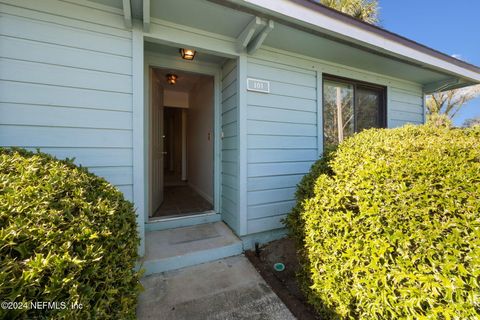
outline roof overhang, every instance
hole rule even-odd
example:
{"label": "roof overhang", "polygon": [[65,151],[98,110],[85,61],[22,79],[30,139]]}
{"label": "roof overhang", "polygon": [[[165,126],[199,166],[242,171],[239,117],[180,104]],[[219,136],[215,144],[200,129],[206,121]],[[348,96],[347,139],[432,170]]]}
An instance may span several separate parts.
{"label": "roof overhang", "polygon": [[[283,23],[291,27],[314,33],[338,41],[381,55],[406,62],[416,66],[449,75],[453,81],[445,81],[452,83],[452,87],[460,87],[480,83],[480,68],[445,54],[383,29],[356,19],[344,14],[308,0],[277,0],[273,1],[259,0],[209,0],[217,3],[225,5]],[[444,84],[437,87],[446,90],[451,87]],[[435,88],[435,83],[428,84],[428,89]]]}
{"label": "roof overhang", "polygon": [[[425,93],[453,89],[480,83],[480,68],[373,25],[364,22],[310,0],[141,0],[90,0],[105,5],[123,9],[123,15],[127,28],[134,20],[142,20],[145,34],[155,36],[155,41],[178,48],[182,42],[198,49],[231,55],[246,52],[254,55],[261,48],[276,54],[283,52],[351,68],[400,79],[422,85]],[[162,35],[157,35],[161,29]]]}

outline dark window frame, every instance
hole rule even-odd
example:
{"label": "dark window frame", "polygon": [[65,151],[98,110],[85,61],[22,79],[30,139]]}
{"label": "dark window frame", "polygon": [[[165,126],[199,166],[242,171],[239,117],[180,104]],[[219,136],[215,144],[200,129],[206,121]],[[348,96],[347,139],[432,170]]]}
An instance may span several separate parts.
{"label": "dark window frame", "polygon": [[387,128],[387,86],[384,86],[363,81],[329,74],[323,74],[322,79],[322,133],[323,147],[325,150],[325,137],[324,130],[326,118],[324,113],[325,109],[325,94],[324,90],[325,86],[325,81],[332,81],[352,85],[353,89],[353,99],[354,129],[354,133],[357,133],[357,122],[355,117],[357,104],[357,86],[368,89],[375,90],[381,93],[380,104],[378,112],[379,112],[379,119],[378,128]]}

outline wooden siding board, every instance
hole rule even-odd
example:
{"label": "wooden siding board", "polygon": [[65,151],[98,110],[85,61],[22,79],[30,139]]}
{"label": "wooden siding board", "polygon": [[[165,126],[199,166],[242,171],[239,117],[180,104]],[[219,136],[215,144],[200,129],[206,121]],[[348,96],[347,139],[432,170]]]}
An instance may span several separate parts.
{"label": "wooden siding board", "polygon": [[273,94],[290,97],[294,97],[298,98],[316,100],[316,91],[314,88],[298,85],[280,82],[271,80],[270,85],[271,94]]}
{"label": "wooden siding board", "polygon": [[284,215],[289,213],[295,204],[295,201],[285,201],[283,202],[278,202],[274,203],[264,204],[249,206],[249,220],[257,219],[274,216]]}
{"label": "wooden siding board", "polygon": [[25,83],[10,81],[0,80],[0,102],[25,104],[72,107],[106,110],[127,111],[132,111],[132,95],[129,93],[124,93],[110,92],[86,89],[53,86],[44,84]]}
{"label": "wooden siding board", "polygon": [[131,57],[132,50],[131,45],[131,39],[98,32],[90,30],[81,29],[71,26],[60,25],[53,23],[27,18],[9,15],[2,15],[2,19],[0,19],[0,34],[18,38],[33,40],[41,42],[63,45],[64,46],[124,56]]}
{"label": "wooden siding board", "polygon": [[248,220],[247,227],[249,234],[283,227],[279,222],[279,217],[283,217],[291,209],[297,184],[303,175],[308,172],[312,164],[317,158],[317,80],[315,71],[297,68],[294,64],[286,65],[253,58],[249,58],[248,71],[248,77],[263,79],[271,81],[271,94],[266,94],[251,92],[247,92],[248,144],[247,212]]}
{"label": "wooden siding board", "polygon": [[222,79],[222,91],[224,90],[233,84],[237,81],[237,75],[235,71],[237,69],[235,69]]}
{"label": "wooden siding board", "polygon": [[237,176],[238,174],[238,162],[231,162],[223,161],[222,159],[222,173],[228,174],[232,176]]}
{"label": "wooden siding board", "polygon": [[98,32],[121,35],[125,37],[129,37],[129,33],[125,29],[123,19],[123,13],[119,11],[115,12],[104,10],[100,10],[91,6],[88,6],[81,2],[76,3],[51,0],[34,1],[28,0],[2,0],[1,11],[11,13],[9,14],[23,15],[31,18],[34,11],[35,18],[45,20],[78,28],[90,28]]}
{"label": "wooden siding board", "polygon": [[282,221],[286,216],[286,214],[282,215],[276,215],[259,219],[249,220],[248,221],[247,229],[249,234],[257,233],[265,231],[276,230],[274,229],[284,228],[284,223],[283,225]]}
{"label": "wooden siding board", "polygon": [[390,119],[389,122],[389,128],[394,128],[401,127],[407,124],[419,125],[423,123],[424,122],[412,121],[402,120],[394,119]]}
{"label": "wooden siding board", "polygon": [[131,76],[75,68],[71,67],[52,65],[41,63],[0,58],[0,79],[13,81],[44,84],[56,86],[70,87],[115,92],[128,93],[132,93],[132,83]]}
{"label": "wooden siding board", "polygon": [[237,71],[237,66],[235,60],[230,60],[222,67],[221,102],[221,129],[223,137],[221,141],[221,195],[220,208],[223,220],[234,230],[238,233],[240,225],[239,218],[239,196],[238,192],[239,180],[239,162],[238,115],[238,94]]}
{"label": "wooden siding board", "polygon": [[222,114],[222,122],[221,120],[222,126],[224,126],[233,122],[236,122],[238,118],[237,111],[238,111],[237,108],[234,108]]}
{"label": "wooden siding board", "polygon": [[254,92],[249,92],[247,96],[247,104],[252,105],[268,107],[274,106],[275,108],[284,109],[288,109],[301,111],[316,112],[316,101],[309,99],[301,99],[299,98],[282,96],[270,94],[266,94]]}
{"label": "wooden siding board", "polygon": [[418,123],[422,121],[423,106],[421,86],[378,76],[341,66],[334,67],[317,62],[307,61],[287,55],[269,55],[262,50],[254,57],[249,57],[248,76],[271,81],[271,94],[247,92],[248,140],[248,177],[247,181],[248,197],[248,232],[253,233],[276,229],[283,226],[280,221],[290,210],[294,203],[293,195],[296,185],[321,153],[323,136],[321,131],[322,111],[322,77],[324,73],[381,84],[389,88],[387,113],[389,126],[398,126],[407,123]]}
{"label": "wooden siding board", "polygon": [[303,174],[307,173],[313,163],[312,161],[308,161],[304,162],[287,162],[283,163],[279,162],[263,163],[248,163],[248,176],[250,177],[271,176],[280,175]]}
{"label": "wooden siding board", "polygon": [[413,122],[422,122],[423,120],[423,114],[419,113],[405,112],[403,111],[391,110],[390,114],[390,118],[396,120],[408,121],[408,122],[412,121]]}
{"label": "wooden siding board", "polygon": [[0,128],[0,144],[3,146],[36,147],[78,147],[131,148],[132,134],[131,130],[94,129],[88,128],[47,127],[39,126],[28,126],[6,125],[1,125]]}
{"label": "wooden siding board", "polygon": [[0,42],[3,44],[0,47],[0,56],[5,58],[63,66],[75,67],[76,68],[115,73],[126,75],[131,75],[131,58],[115,55],[69,47],[56,44],[51,44],[30,40],[15,38],[4,36],[0,36]]}
{"label": "wooden siding board", "polygon": [[109,182],[115,185],[133,185],[133,176],[132,166],[126,167],[89,167],[89,171],[99,176],[104,177],[108,177]]}
{"label": "wooden siding board", "polygon": [[391,100],[394,101],[408,103],[421,106],[423,102],[423,98],[422,96],[418,96],[413,92],[409,94],[402,91],[397,90],[393,87],[390,94],[391,94]]}
{"label": "wooden siding board", "polygon": [[222,184],[222,197],[228,199],[234,203],[238,202],[237,201],[237,196],[238,190],[232,186],[232,187],[226,184]]}
{"label": "wooden siding board", "polygon": [[317,142],[316,137],[288,136],[282,136],[252,135],[248,135],[248,141],[249,149],[294,149],[317,148]]}
{"label": "wooden siding board", "polygon": [[236,189],[237,187],[238,179],[237,175],[231,175],[227,173],[223,172],[225,173],[222,173],[222,185],[226,185],[232,188],[232,189]]}
{"label": "wooden siding board", "polygon": [[285,56],[279,59],[277,59],[269,53],[265,54],[266,50],[264,49],[260,49],[255,56],[249,56],[248,61],[252,64],[256,64],[265,66],[269,66],[279,70],[284,70],[311,75],[315,75],[314,65],[313,67],[312,64],[302,66],[297,64],[298,60],[296,61],[285,59]]}
{"label": "wooden siding board", "polygon": [[248,164],[259,163],[291,162],[306,161],[315,161],[317,158],[317,151],[315,147],[311,149],[298,149],[294,150],[272,149],[257,149],[248,151]]}
{"label": "wooden siding board", "polygon": [[0,145],[5,146],[18,146],[33,150],[38,148],[61,159],[74,158],[76,163],[85,167],[118,187],[128,200],[133,200],[132,101],[132,32],[123,28],[123,15],[78,3],[69,3],[57,1],[1,0],[0,8]]}
{"label": "wooden siding board", "polygon": [[40,105],[14,104],[0,102],[0,124],[23,125],[45,126],[58,127],[96,128],[109,129],[117,129],[132,130],[131,112],[108,111],[102,110],[61,107],[56,107]]}
{"label": "wooden siding board", "polygon": [[414,113],[423,114],[422,106],[421,106],[417,104],[413,104],[406,102],[391,101],[390,106],[390,110],[392,111],[394,110],[399,111],[410,112]]}
{"label": "wooden siding board", "polygon": [[301,136],[310,136],[317,137],[317,132],[316,125],[312,124],[287,123],[281,122],[274,122],[258,120],[248,120],[247,125],[247,129],[249,134],[272,135],[278,135]]}
{"label": "wooden siding board", "polygon": [[238,160],[238,154],[236,150],[223,150],[222,153],[222,160],[224,161],[233,162],[237,162]]}
{"label": "wooden siding board", "polygon": [[236,137],[238,133],[237,122],[235,121],[232,122],[223,126],[223,130],[224,138],[235,137]]}
{"label": "wooden siding board", "polygon": [[276,108],[274,106],[270,107],[261,107],[253,105],[249,105],[248,108],[247,116],[249,120],[278,121],[276,122],[293,123],[312,124],[316,125],[316,113],[292,110],[288,110]]}
{"label": "wooden siding board", "polygon": [[250,192],[255,191],[272,189],[274,185],[279,188],[287,188],[296,187],[302,178],[304,174],[296,174],[294,175],[282,175],[272,176],[250,177],[248,178],[247,187]]}
{"label": "wooden siding board", "polygon": [[124,195],[125,199],[129,200],[130,201],[134,201],[133,196],[133,186],[131,185],[123,185],[121,186],[117,186],[117,187]]}
{"label": "wooden siding board", "polygon": [[233,96],[237,94],[237,82],[235,81],[223,89],[222,90],[222,101],[224,101]]}
{"label": "wooden siding board", "polygon": [[[41,148],[42,152],[48,153],[53,155],[59,159],[74,158],[74,163],[82,165],[86,167],[133,167],[132,159],[133,153],[131,148],[75,148],[71,147],[59,148],[50,148]],[[34,148],[28,148],[29,150],[33,151],[37,150]]]}
{"label": "wooden siding board", "polygon": [[[238,145],[237,136],[233,136],[229,137],[224,137],[223,141],[222,142],[222,150],[238,150]],[[233,123],[236,125],[236,122]]]}
{"label": "wooden siding board", "polygon": [[292,84],[296,86],[300,86],[307,87],[316,88],[316,83],[315,78],[312,78],[312,76],[307,74],[276,68],[272,66],[268,66],[260,64],[254,63],[248,63],[248,73],[249,77],[257,78],[267,80]]}
{"label": "wooden siding board", "polygon": [[237,102],[237,96],[235,95],[233,95],[228,98],[222,101],[222,110],[221,108],[222,114],[232,109],[237,107],[238,103]]}

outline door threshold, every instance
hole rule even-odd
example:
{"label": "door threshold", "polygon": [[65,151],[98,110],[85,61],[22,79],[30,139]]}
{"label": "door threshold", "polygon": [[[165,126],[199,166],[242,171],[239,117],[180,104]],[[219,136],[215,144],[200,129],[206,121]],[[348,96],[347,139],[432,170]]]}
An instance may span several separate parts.
{"label": "door threshold", "polygon": [[216,222],[221,221],[221,215],[212,210],[210,211],[202,212],[194,214],[188,214],[180,216],[159,217],[152,219],[145,223],[145,231],[149,232],[152,231],[158,231],[183,227],[187,227],[197,225],[208,223],[212,223]]}
{"label": "door threshold", "polygon": [[162,221],[173,221],[181,219],[186,219],[194,217],[202,217],[217,214],[214,210],[207,210],[209,211],[197,212],[196,212],[181,214],[167,216],[155,217],[150,217],[148,222],[146,223],[152,223]]}

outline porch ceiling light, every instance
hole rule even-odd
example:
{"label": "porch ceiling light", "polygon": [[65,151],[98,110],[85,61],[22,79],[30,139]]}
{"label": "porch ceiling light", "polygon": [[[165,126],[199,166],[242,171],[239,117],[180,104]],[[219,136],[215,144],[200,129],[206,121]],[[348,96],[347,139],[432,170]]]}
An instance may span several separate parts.
{"label": "porch ceiling light", "polygon": [[166,75],[167,83],[171,85],[175,85],[177,81],[178,77],[176,74],[168,74]]}
{"label": "porch ceiling light", "polygon": [[183,59],[188,60],[193,60],[195,56],[196,52],[196,51],[192,49],[188,49],[182,48],[179,50],[181,55]]}

